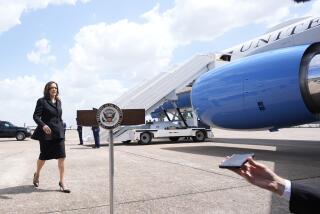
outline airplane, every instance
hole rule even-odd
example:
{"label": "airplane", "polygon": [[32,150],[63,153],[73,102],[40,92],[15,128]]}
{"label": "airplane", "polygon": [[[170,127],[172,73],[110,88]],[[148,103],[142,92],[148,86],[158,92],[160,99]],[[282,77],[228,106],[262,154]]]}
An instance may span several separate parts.
{"label": "airplane", "polygon": [[191,97],[192,106],[201,121],[211,126],[216,126],[228,129],[238,129],[242,130],[261,129],[277,130],[281,128],[319,121],[320,104],[320,17],[308,17],[290,20],[272,28],[263,35],[244,43],[223,51],[222,59],[230,62],[222,66],[213,69],[200,76],[192,86]]}

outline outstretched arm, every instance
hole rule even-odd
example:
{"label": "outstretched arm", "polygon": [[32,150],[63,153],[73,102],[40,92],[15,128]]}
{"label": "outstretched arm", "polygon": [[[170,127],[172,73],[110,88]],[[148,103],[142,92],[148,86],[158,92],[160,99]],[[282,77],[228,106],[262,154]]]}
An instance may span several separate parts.
{"label": "outstretched arm", "polygon": [[285,187],[285,179],[281,177],[276,174],[270,169],[264,165],[260,163],[257,162],[250,157],[247,163],[239,169],[230,169],[241,176],[254,185],[266,189],[275,193],[276,193],[281,196],[283,194]]}
{"label": "outstretched arm", "polygon": [[233,171],[243,177],[249,182],[259,187],[266,189],[286,198],[289,202],[289,206],[290,212],[299,214],[302,213],[320,213],[320,192],[319,188],[311,187],[296,183],[297,182],[291,182],[281,177],[275,173],[270,169],[264,165],[255,161],[251,158],[248,158],[248,162],[244,166],[239,169],[230,169]]}

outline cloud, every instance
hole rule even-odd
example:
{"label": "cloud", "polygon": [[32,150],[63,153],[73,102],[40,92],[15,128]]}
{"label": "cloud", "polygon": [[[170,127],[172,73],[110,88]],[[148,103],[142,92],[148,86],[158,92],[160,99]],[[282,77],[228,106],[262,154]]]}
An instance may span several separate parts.
{"label": "cloud", "polygon": [[146,74],[156,73],[169,63],[175,46],[173,42],[169,31],[158,25],[149,22],[145,24],[139,24],[125,20],[121,20],[112,24],[102,23],[85,27],[84,26],[75,37],[75,46],[70,50],[71,60],[70,65],[77,67],[77,72],[97,72],[106,77],[113,78],[128,78],[135,81],[139,79]]}
{"label": "cloud", "polygon": [[19,125],[23,125],[23,123],[31,124],[33,111],[34,111],[36,99],[43,95],[42,94],[43,87],[41,82],[34,76],[22,76],[15,79],[8,79],[0,80],[0,100],[2,101],[0,107],[0,116],[1,120],[5,120],[10,121]]}
{"label": "cloud", "polygon": [[250,23],[260,23],[266,25],[271,25],[277,23],[281,20],[288,18],[289,8],[295,4],[292,1],[288,0],[279,1],[275,0],[264,1],[244,0],[240,2],[236,0],[217,1],[205,0],[200,1],[188,0],[176,0],[173,8],[166,11],[162,14],[159,15],[165,20],[169,20],[170,26],[170,30],[174,36],[176,41],[183,44],[187,44],[196,41],[211,41],[228,31],[234,28],[244,26]]}
{"label": "cloud", "polygon": [[44,38],[35,42],[34,49],[35,50],[33,50],[27,54],[27,59],[31,62],[35,64],[47,64],[55,62],[56,58],[54,55],[50,55],[51,48],[50,45],[50,41]]}
{"label": "cloud", "polygon": [[77,78],[72,81],[78,83],[83,79],[92,78],[96,76],[102,79],[116,79],[122,82],[123,86],[126,88],[165,69],[170,62],[173,51],[176,47],[174,43],[168,28],[164,25],[159,25],[152,22],[147,22],[140,24],[123,19],[117,22],[109,24],[101,23],[84,27],[76,34],[74,46],[70,50],[71,61],[63,72],[76,76],[82,75],[86,78]]}
{"label": "cloud", "polygon": [[73,118],[69,119],[75,120],[75,109],[90,109],[112,101],[134,85],[147,79],[159,72],[165,70],[170,62],[174,48],[173,42],[170,33],[165,25],[155,25],[156,20],[140,24],[124,19],[111,24],[101,23],[83,27],[75,36],[75,45],[69,50],[71,60],[63,70],[55,72],[53,79],[57,80],[61,85],[65,92],[63,97],[73,108],[70,112]]}
{"label": "cloud", "polygon": [[313,1],[310,11],[307,13],[307,15],[312,16],[319,16],[320,12],[320,1]]}
{"label": "cloud", "polygon": [[20,19],[21,15],[25,12],[41,9],[43,9],[49,6],[50,5],[58,5],[67,4],[74,5],[78,2],[86,3],[90,1],[91,0],[35,0],[27,1],[13,0],[3,1],[4,0],[0,1],[0,12],[1,16],[0,23],[0,33],[6,31],[15,26],[21,23]]}

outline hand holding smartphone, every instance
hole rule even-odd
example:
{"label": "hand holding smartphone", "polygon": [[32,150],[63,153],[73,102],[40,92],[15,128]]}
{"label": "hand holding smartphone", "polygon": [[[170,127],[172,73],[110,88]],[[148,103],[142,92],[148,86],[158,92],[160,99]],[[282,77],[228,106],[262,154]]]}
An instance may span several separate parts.
{"label": "hand holding smartphone", "polygon": [[224,168],[231,169],[240,168],[246,163],[248,158],[250,157],[254,157],[254,153],[251,153],[247,154],[234,154],[228,159],[223,162],[219,165],[219,168]]}

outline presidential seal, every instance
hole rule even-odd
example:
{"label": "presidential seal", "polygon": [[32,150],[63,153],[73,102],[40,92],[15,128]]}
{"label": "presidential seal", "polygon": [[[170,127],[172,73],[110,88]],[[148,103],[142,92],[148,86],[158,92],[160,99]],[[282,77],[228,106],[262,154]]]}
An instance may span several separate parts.
{"label": "presidential seal", "polygon": [[108,103],[103,105],[98,109],[96,117],[98,123],[102,128],[109,129],[113,129],[121,124],[123,117],[123,115],[121,109],[117,106],[111,103]]}

